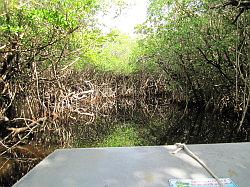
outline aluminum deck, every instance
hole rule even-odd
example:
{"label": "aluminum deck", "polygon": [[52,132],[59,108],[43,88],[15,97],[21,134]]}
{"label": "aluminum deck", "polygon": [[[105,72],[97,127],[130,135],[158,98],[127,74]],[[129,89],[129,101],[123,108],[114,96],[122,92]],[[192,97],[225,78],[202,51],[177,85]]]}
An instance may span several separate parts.
{"label": "aluminum deck", "polygon": [[[75,149],[65,149],[57,150],[51,154],[41,162],[13,186],[17,187],[69,187],[73,186],[90,187],[169,187],[169,179],[178,178],[196,179],[205,178],[211,178],[207,171],[192,158],[182,151],[175,155],[171,154],[177,147],[172,145],[172,146],[135,147],[113,148],[97,148]],[[250,187],[250,143],[233,143],[231,144],[213,144],[187,145],[189,149],[193,151],[202,160],[207,164],[218,177],[226,178],[230,178],[240,187]]]}

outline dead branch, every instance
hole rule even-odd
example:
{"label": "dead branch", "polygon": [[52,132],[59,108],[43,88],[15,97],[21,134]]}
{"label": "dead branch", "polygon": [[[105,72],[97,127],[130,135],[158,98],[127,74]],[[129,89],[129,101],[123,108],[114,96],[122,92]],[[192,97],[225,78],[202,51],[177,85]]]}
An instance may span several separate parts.
{"label": "dead branch", "polygon": [[40,122],[46,123],[45,122],[47,118],[46,117],[42,118],[41,118],[36,121],[35,121],[29,125],[33,125],[33,127],[31,127],[28,133],[24,136],[17,142],[13,145],[1,153],[0,156],[1,156],[10,151],[18,145],[32,133],[34,129],[38,127],[40,125],[39,121]]}
{"label": "dead branch", "polygon": [[8,128],[6,129],[12,131],[11,134],[12,132],[12,136],[14,136],[20,133],[24,132],[28,130],[32,130],[30,129],[35,125],[39,124],[39,123],[44,121],[48,118],[44,117],[43,118],[39,118],[37,121],[31,120],[33,122],[28,125],[26,126],[28,127],[13,128]]}

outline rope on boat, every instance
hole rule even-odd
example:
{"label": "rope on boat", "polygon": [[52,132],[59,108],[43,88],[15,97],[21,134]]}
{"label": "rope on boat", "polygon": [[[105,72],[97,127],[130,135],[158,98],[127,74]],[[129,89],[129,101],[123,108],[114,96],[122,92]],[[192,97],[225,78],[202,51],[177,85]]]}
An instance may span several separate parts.
{"label": "rope on boat", "polygon": [[187,144],[178,143],[174,144],[177,146],[177,150],[176,150],[171,154],[176,154],[180,151],[182,150],[191,157],[195,160],[204,168],[205,168],[208,173],[217,181],[219,186],[222,187],[224,187],[223,183],[220,180],[217,175],[215,175],[209,167],[197,156],[185,145]]}

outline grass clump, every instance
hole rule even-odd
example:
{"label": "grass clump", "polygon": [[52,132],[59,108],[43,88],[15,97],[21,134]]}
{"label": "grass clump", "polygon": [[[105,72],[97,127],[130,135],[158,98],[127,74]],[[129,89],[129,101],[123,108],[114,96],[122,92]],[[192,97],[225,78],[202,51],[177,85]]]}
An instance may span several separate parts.
{"label": "grass clump", "polygon": [[124,127],[120,127],[118,128],[101,142],[101,143],[98,144],[98,147],[117,147],[134,146],[138,146],[142,144],[142,141],[138,135],[136,129],[130,126],[126,126]]}

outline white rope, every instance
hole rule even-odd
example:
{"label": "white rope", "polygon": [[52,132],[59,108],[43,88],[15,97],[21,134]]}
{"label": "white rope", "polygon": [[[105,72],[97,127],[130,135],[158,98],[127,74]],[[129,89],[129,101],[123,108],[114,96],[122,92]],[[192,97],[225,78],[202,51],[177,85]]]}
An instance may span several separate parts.
{"label": "white rope", "polygon": [[185,144],[179,143],[174,144],[177,146],[177,151],[176,149],[173,153],[172,151],[172,154],[176,154],[180,151],[182,150],[184,151],[191,157],[199,163],[202,167],[206,169],[209,174],[217,181],[219,186],[222,187],[224,186],[222,182],[220,180],[211,170],[200,158],[199,160],[199,157],[194,154]]}

